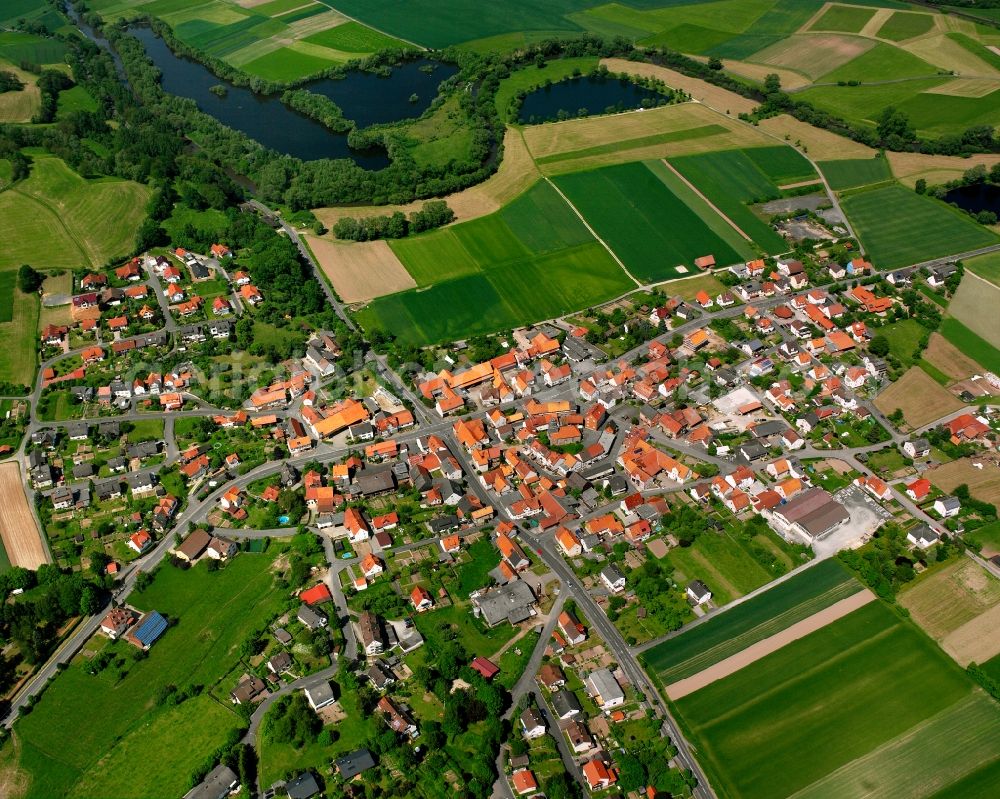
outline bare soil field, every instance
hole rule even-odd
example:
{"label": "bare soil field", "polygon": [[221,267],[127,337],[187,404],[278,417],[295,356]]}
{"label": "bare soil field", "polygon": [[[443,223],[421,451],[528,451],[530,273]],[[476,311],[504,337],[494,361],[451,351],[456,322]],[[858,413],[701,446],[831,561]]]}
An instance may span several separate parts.
{"label": "bare soil field", "polygon": [[963,403],[918,367],[914,365],[902,377],[879,395],[875,401],[876,407],[888,416],[898,408],[902,409],[904,418],[907,424],[914,428],[920,427],[963,407]]}
{"label": "bare soil field", "polygon": [[308,244],[324,272],[330,280],[341,299],[347,303],[363,302],[377,297],[415,287],[416,283],[385,241],[377,241],[358,243],[339,243],[332,239],[309,237]]}
{"label": "bare soil field", "polygon": [[931,334],[928,344],[923,354],[923,359],[940,371],[946,376],[956,381],[963,381],[976,374],[982,373],[983,368],[941,335],[936,332]]}
{"label": "bare soil field", "polygon": [[[924,476],[937,487],[946,492],[952,492],[955,487],[964,483],[968,486],[973,497],[982,501],[994,504],[1000,503],[1000,468],[994,460],[974,457],[961,459],[935,467],[925,472]],[[983,469],[974,468],[973,463],[982,463]]]}
{"label": "bare soil field", "polygon": [[987,169],[1000,161],[1000,155],[981,154],[973,155],[967,158],[955,156],[941,156],[887,151],[886,155],[895,178],[912,188],[918,178],[924,178],[929,183],[941,183],[961,177],[964,172],[978,165],[984,165]]}
{"label": "bare soil field", "polygon": [[605,58],[600,62],[614,73],[624,73],[657,78],[665,82],[668,86],[686,91],[695,99],[715,109],[734,116],[740,113],[751,111],[756,105],[754,101],[696,78],[692,78],[670,69],[651,64],[630,61],[618,58]]}
{"label": "bare soil field", "polygon": [[0,536],[11,564],[34,570],[41,564],[49,562],[45,548],[24,491],[18,463],[13,462],[0,464],[0,497],[4,498],[0,512]]}
{"label": "bare soil field", "polygon": [[810,85],[810,80],[800,73],[778,67],[761,65],[744,61],[723,59],[723,66],[725,70],[734,74],[762,84],[768,74],[777,74],[780,79],[782,88],[786,90],[793,90]]}
{"label": "bare soil field", "polygon": [[928,577],[918,580],[915,585],[900,592],[898,599],[925,631],[938,641],[942,641],[984,613],[1000,604],[1000,582],[976,562],[969,558],[962,558]]}
{"label": "bare soil field", "polygon": [[764,639],[692,676],[678,681],[666,687],[669,698],[675,701],[734,673],[793,642],[832,623],[875,600],[875,596],[869,589],[864,589],[769,637]]}
{"label": "bare soil field", "polygon": [[[520,132],[509,126],[504,137],[504,155],[497,172],[485,181],[469,188],[441,198],[446,202],[456,215],[456,221],[466,221],[495,212],[503,205],[528,189],[540,176]],[[313,209],[314,213],[328,229],[340,218],[388,215],[396,211],[401,211],[407,214],[422,207],[424,200],[400,205],[328,207]]]}
{"label": "bare soil field", "polygon": [[930,337],[928,346],[924,352],[924,359],[949,377],[955,380],[963,380],[975,374],[982,373],[983,368],[939,334],[934,332]]}
{"label": "bare soil field", "polygon": [[996,313],[1000,305],[1000,288],[970,271],[963,280],[948,306],[948,313],[995,347],[1000,347],[1000,316]]}
{"label": "bare soil field", "polygon": [[955,630],[941,641],[942,648],[958,663],[964,667],[973,662],[982,663],[1000,653],[1000,605],[993,607]]}
{"label": "bare soil field", "polygon": [[830,160],[860,158],[873,158],[876,151],[862,144],[827,131],[804,123],[786,114],[761,120],[759,127],[772,134],[783,138],[791,144],[797,144],[805,149],[810,158],[817,160]]}
{"label": "bare soil field", "polygon": [[776,66],[798,71],[815,80],[868,51],[875,45],[874,41],[855,36],[851,36],[834,33],[794,34],[793,35],[753,55],[753,59],[764,64]]}

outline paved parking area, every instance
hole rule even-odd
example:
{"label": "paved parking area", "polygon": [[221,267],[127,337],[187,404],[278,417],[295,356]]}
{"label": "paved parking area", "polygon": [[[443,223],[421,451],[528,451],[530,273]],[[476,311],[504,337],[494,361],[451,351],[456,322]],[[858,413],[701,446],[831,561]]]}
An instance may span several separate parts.
{"label": "paved parking area", "polygon": [[837,528],[825,537],[814,542],[813,547],[817,557],[823,558],[832,556],[842,549],[856,548],[864,543],[883,524],[891,518],[891,513],[860,487],[852,484],[838,491],[833,497],[849,511],[850,520],[845,524]]}

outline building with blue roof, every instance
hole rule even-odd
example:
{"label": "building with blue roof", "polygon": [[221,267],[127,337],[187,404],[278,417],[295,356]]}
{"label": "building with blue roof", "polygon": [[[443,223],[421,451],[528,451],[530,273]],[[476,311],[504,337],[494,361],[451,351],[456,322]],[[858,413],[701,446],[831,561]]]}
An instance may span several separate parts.
{"label": "building with blue roof", "polygon": [[145,651],[161,636],[168,626],[166,618],[156,611],[150,611],[141,618],[127,635],[127,640],[134,645]]}

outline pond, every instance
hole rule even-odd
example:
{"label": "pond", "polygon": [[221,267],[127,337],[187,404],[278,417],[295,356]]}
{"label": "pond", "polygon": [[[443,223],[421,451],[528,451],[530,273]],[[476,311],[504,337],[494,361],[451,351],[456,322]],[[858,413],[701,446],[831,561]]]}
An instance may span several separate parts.
{"label": "pond", "polygon": [[525,124],[534,124],[568,117],[583,116],[579,112],[585,108],[589,114],[596,114],[630,110],[657,104],[667,99],[658,92],[638,85],[625,78],[586,76],[560,81],[538,89],[528,94],[522,104],[519,121]]}
{"label": "pond", "polygon": [[948,191],[943,198],[946,202],[955,204],[963,210],[974,213],[982,211],[991,211],[1000,215],[1000,186],[987,183],[983,183],[957,187]]}
{"label": "pond", "polygon": [[[347,158],[367,169],[382,169],[390,163],[383,149],[356,150],[349,146],[347,134],[333,133],[317,121],[297,113],[282,103],[279,95],[260,95],[219,78],[199,62],[177,56],[149,27],[133,26],[128,31],[143,44],[147,55],[162,73],[162,88],[168,93],[194,100],[200,109],[227,126],[244,133],[266,147],[303,160]],[[354,120],[359,127],[417,117],[427,109],[437,94],[438,85],[458,70],[453,66],[419,59],[394,68],[391,77],[383,78],[371,73],[354,71],[341,80],[323,79],[299,86],[328,97],[340,106],[346,119]],[[223,97],[213,93],[211,87],[223,85],[228,90]]]}

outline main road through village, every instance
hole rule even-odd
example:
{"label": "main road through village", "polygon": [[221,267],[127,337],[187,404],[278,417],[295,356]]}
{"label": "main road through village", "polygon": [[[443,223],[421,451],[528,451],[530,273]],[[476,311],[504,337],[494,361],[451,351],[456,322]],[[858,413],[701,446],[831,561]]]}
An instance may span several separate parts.
{"label": "main road through village", "polygon": [[[663,731],[677,748],[676,764],[693,772],[698,784],[693,794],[699,799],[714,796],[707,779],[657,689],[637,661],[637,654],[655,642],[632,649],[556,550],[551,534],[531,537],[535,551],[560,582],[560,604],[571,596],[603,639],[628,678],[663,721]],[[385,357],[369,353],[365,360],[374,363],[380,377],[412,404],[420,425],[417,430],[392,437],[410,445],[416,438],[433,434],[444,437],[466,473],[470,487],[488,504],[493,504],[466,453],[452,435],[452,423],[433,416],[400,376],[390,369]],[[11,700],[2,722],[9,729],[26,703],[41,692],[45,686],[99,628],[103,613],[80,620],[75,628]],[[265,463],[209,492],[203,499],[191,502],[177,517],[173,529],[180,531],[204,521],[223,493],[233,484],[244,488],[254,481],[277,474],[286,460]],[[173,547],[173,536],[165,535],[152,550],[128,565],[113,595],[114,604],[126,603],[140,573],[154,570]],[[333,559],[332,547],[327,547],[332,587],[345,630],[347,656],[354,658],[354,638],[336,573],[351,563]],[[857,456],[888,445],[884,443],[850,449],[813,451],[810,447],[797,453],[801,457],[823,456],[843,459],[862,474],[871,474]],[[662,342],[704,326],[715,319],[735,317],[743,311],[738,307],[708,313],[655,337]],[[282,226],[297,244],[315,272],[332,306],[353,330],[354,326],[295,231],[286,224]],[[532,679],[549,637],[541,636],[526,673],[513,692],[515,704],[527,692],[540,698]],[[287,461],[333,463],[345,458],[350,448],[319,444],[315,450]],[[41,422],[35,414],[42,388],[40,377],[32,396],[32,415],[25,442],[31,433],[48,426],[60,426],[71,422]],[[536,400],[573,399],[576,391],[567,384],[536,394]],[[211,415],[228,411],[212,407],[192,395],[187,398],[202,404],[197,410],[160,415],[166,417]],[[632,420],[627,407],[618,407],[613,415],[620,423],[619,436],[607,458],[614,459],[624,428]],[[165,426],[167,465],[176,461],[179,453],[173,437],[172,422]],[[677,442],[663,440],[658,443],[700,460],[717,460]],[[894,496],[910,513],[925,521],[932,521],[894,485]],[[513,797],[502,771],[494,789],[494,796]],[[891,433],[893,445],[903,439],[870,403],[865,404]],[[622,355],[619,361],[630,362],[647,349],[649,341]],[[154,418],[157,414],[132,411],[114,418],[125,420]],[[776,297],[754,303],[763,311],[781,303],[784,298]],[[43,368],[80,353],[76,349],[44,362]],[[245,537],[282,531],[231,531],[232,535]],[[924,431],[957,415],[953,413],[920,429]],[[158,282],[151,279],[149,283],[161,300]],[[252,741],[257,728],[254,724],[247,736]],[[167,322],[167,332],[175,332],[175,324]],[[841,281],[826,288],[835,288],[847,284]],[[589,515],[608,511],[611,504]],[[253,203],[258,210],[267,212],[266,207]],[[18,453],[23,463],[24,443]],[[544,629],[552,630],[551,617]],[[578,769],[573,769],[573,777],[579,779]],[[33,494],[25,482],[29,498]]]}

